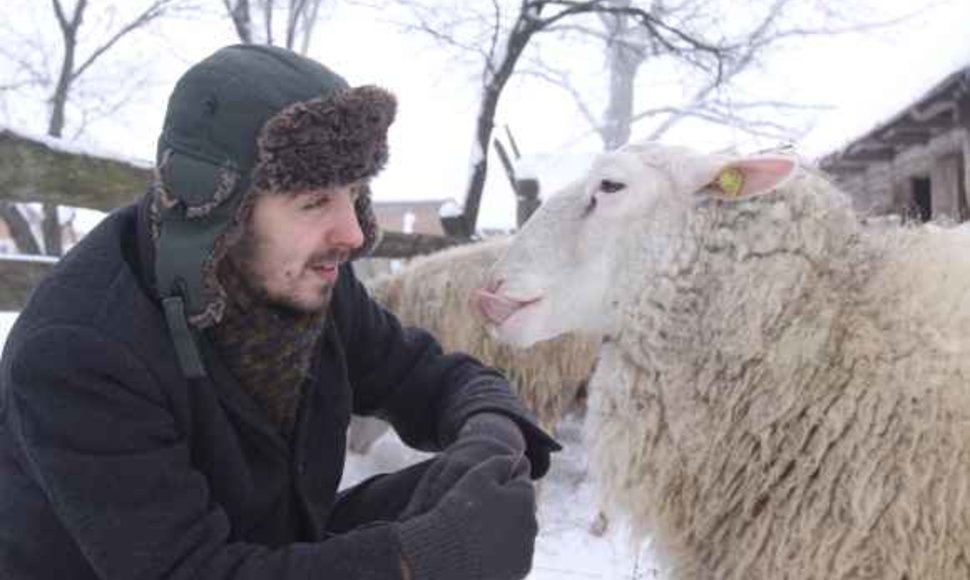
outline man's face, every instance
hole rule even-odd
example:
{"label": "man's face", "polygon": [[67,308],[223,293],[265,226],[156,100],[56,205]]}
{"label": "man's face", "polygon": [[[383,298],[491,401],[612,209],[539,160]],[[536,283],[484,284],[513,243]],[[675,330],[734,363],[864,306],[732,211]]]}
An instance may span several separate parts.
{"label": "man's face", "polygon": [[310,190],[293,193],[259,193],[243,237],[230,251],[229,258],[233,260],[249,285],[273,305],[299,313],[315,313],[328,306],[332,289],[338,277],[338,266],[365,241],[354,208],[359,184]]}

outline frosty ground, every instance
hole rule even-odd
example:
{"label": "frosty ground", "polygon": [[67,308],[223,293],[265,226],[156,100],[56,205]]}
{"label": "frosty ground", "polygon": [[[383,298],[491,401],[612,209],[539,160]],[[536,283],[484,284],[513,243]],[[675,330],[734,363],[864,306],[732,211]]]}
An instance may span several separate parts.
{"label": "frosty ground", "polygon": [[[539,514],[540,534],[537,541],[533,569],[527,580],[554,580],[587,579],[616,580],[652,580],[659,577],[651,562],[648,548],[634,551],[621,525],[614,523],[603,536],[596,536],[589,531],[598,511],[595,484],[587,471],[587,456],[582,440],[582,417],[574,414],[566,417],[556,430],[556,437],[565,447],[564,451],[555,455],[550,471],[539,487]],[[404,446],[392,431],[375,443],[367,455],[349,454],[342,485],[350,485],[376,473],[391,472],[428,456]]]}

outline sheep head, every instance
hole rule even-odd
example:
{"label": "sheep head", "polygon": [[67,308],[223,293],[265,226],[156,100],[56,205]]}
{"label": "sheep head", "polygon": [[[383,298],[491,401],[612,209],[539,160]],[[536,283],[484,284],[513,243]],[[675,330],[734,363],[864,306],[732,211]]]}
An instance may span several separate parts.
{"label": "sheep head", "polygon": [[594,163],[585,177],[552,196],[526,223],[503,258],[491,269],[486,287],[477,292],[477,304],[498,339],[522,347],[574,330],[605,334],[614,332],[624,298],[636,293],[635,283],[644,261],[663,262],[665,250],[663,241],[682,231],[687,213],[703,199],[715,198],[731,202],[771,192],[795,172],[795,161],[778,155],[736,158],[720,154],[702,154],[683,148],[644,142],[603,154]]}

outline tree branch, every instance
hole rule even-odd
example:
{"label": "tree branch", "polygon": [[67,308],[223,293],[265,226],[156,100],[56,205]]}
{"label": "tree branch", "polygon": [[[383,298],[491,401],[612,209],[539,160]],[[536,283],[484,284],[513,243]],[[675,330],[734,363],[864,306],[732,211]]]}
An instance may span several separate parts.
{"label": "tree branch", "polygon": [[570,81],[568,73],[553,69],[542,64],[542,68],[538,69],[526,69],[518,73],[527,76],[531,76],[549,83],[566,91],[572,96],[580,112],[589,124],[595,128],[599,125],[599,121],[591,108],[587,105],[583,96],[574,86]]}
{"label": "tree branch", "polygon": [[72,72],[71,81],[76,80],[103,54],[118,42],[122,38],[131,32],[146,25],[164,14],[171,0],[156,0],[149,7],[133,20],[120,29],[106,42],[93,51],[85,61]]}
{"label": "tree branch", "polygon": [[223,0],[224,5],[240,40],[245,44],[252,44],[252,26],[249,0],[236,0],[236,4],[233,6],[230,0]]}
{"label": "tree branch", "polygon": [[273,39],[272,20],[273,22],[273,11],[275,0],[263,0],[265,33],[266,33],[265,43],[271,46],[274,44]]}

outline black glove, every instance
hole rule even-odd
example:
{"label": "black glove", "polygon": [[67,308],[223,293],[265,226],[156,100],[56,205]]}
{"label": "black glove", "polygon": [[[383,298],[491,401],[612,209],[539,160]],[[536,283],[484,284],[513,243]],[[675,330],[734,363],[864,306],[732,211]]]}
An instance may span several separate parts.
{"label": "black glove", "polygon": [[551,454],[562,449],[561,445],[535,423],[530,421],[523,421],[518,424],[521,428],[526,440],[527,446],[526,455],[531,464],[531,479],[539,479],[546,475],[550,467]]}
{"label": "black glove", "polygon": [[415,488],[409,503],[402,513],[402,517],[410,517],[429,511],[467,471],[495,456],[522,457],[525,452],[525,440],[517,424],[506,416],[495,413],[483,412],[472,416],[464,423],[456,441],[435,458]]}
{"label": "black glove", "polygon": [[510,447],[517,449],[522,449],[524,444],[524,451],[531,464],[531,479],[540,479],[549,471],[551,454],[562,449],[560,444],[531,420],[523,417],[513,420],[502,414],[490,412],[482,412],[471,416],[464,424],[459,436],[475,433],[490,437]]}
{"label": "black glove", "polygon": [[417,580],[516,580],[524,578],[530,570],[538,527],[535,515],[535,495],[529,476],[529,461],[522,456],[499,455],[486,460],[467,471],[440,500],[434,509],[411,519],[395,524],[408,577]]}

